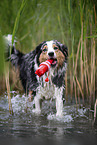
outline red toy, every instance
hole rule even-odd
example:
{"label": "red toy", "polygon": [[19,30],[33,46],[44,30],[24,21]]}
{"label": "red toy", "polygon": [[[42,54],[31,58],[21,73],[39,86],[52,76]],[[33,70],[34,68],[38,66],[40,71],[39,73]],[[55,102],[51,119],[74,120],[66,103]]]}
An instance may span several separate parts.
{"label": "red toy", "polygon": [[[40,77],[46,72],[48,71],[51,65],[54,60],[52,59],[48,59],[47,61],[43,62],[38,66],[40,67],[36,70],[35,74],[36,74]],[[47,82],[49,81],[48,77],[44,80]]]}

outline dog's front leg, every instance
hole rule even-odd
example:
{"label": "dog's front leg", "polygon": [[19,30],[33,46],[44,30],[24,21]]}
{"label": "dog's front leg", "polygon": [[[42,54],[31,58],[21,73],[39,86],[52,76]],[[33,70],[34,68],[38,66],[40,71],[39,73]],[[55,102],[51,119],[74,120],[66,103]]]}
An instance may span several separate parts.
{"label": "dog's front leg", "polygon": [[38,95],[37,93],[34,99],[35,105],[35,109],[33,111],[34,113],[39,114],[41,113],[40,102],[41,96],[38,92]]}
{"label": "dog's front leg", "polygon": [[63,87],[58,88],[58,87],[55,88],[55,92],[56,104],[56,116],[60,116],[60,118],[63,114],[63,102],[62,98],[63,92]]}

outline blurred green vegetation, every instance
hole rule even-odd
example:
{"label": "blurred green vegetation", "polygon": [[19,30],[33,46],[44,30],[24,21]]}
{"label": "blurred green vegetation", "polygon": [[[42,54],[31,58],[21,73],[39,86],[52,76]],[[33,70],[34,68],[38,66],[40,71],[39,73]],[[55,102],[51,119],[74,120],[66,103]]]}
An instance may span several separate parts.
{"label": "blurred green vegetation", "polygon": [[[45,40],[57,39],[59,41],[66,44],[68,46],[69,52],[69,61],[67,77],[68,84],[67,88],[67,92],[71,92],[72,95],[72,88],[75,88],[74,92],[80,90],[81,94],[85,94],[83,93],[86,92],[83,88],[83,83],[87,84],[88,82],[89,86],[84,86],[85,89],[87,89],[87,95],[91,95],[91,86],[95,88],[93,91],[97,88],[91,84],[93,79],[95,84],[96,73],[97,57],[97,50],[96,45],[97,41],[97,0],[52,0],[24,0],[25,4],[21,10],[21,6],[23,2],[23,0],[4,0],[0,2],[0,29],[2,33],[2,35],[10,34],[14,33],[15,35],[18,39],[18,46],[17,46],[21,51],[26,53],[34,49],[40,43]],[[0,55],[3,51],[3,47],[0,44]],[[0,57],[0,58],[0,62],[4,62],[2,57]],[[71,86],[71,82],[73,82],[72,87]],[[1,43],[1,39],[0,38],[0,43]],[[2,67],[1,63],[0,68]],[[90,67],[93,65],[93,68]],[[15,26],[16,23],[16,28]]]}
{"label": "blurred green vegetation", "polygon": [[0,30],[0,75],[3,74],[4,68],[4,43],[3,38]]}
{"label": "blurred green vegetation", "polygon": [[[52,0],[54,1],[49,0],[43,1],[45,0],[31,0],[27,1],[22,13],[19,24],[17,33],[16,34],[17,37],[20,41],[21,45],[21,49],[25,51],[28,51],[33,48],[37,44],[46,39],[47,40],[56,39],[60,41],[65,43],[71,50],[72,46],[72,36],[74,39],[74,48],[76,52],[76,46],[78,43],[80,37],[81,29],[81,24],[83,20],[85,22],[84,35],[86,35],[85,33],[88,28],[89,21],[91,21],[92,26],[93,28],[93,33],[96,34],[97,30],[95,26],[94,27],[95,21],[94,10],[93,10],[95,5],[96,6],[95,10],[97,10],[97,2],[93,0],[88,0],[84,1],[78,0],[72,1],[74,0]],[[2,34],[12,34],[16,17],[21,5],[22,1],[23,0],[15,0],[17,1],[11,0],[4,0],[0,2],[0,28],[2,32]],[[87,35],[90,35],[89,31]],[[93,16],[92,20],[91,19]]]}

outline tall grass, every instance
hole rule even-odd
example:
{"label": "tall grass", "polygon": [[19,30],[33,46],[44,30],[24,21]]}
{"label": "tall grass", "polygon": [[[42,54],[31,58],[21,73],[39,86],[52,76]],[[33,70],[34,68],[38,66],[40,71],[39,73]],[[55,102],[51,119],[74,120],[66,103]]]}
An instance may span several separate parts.
{"label": "tall grass", "polygon": [[[14,42],[15,35],[17,31],[20,18],[20,16],[22,12],[26,2],[26,0],[23,0],[20,8],[17,15],[14,26],[12,36],[12,46]],[[11,102],[10,89],[9,76],[9,72],[10,68],[8,64],[7,71],[7,73],[5,73],[6,83],[7,92],[8,96],[9,110],[10,114],[13,114],[13,111]],[[11,53],[11,45],[10,47],[10,55]],[[4,47],[2,47],[2,48],[4,52]],[[4,63],[4,60],[1,62]],[[3,42],[3,41],[2,40],[2,42]]]}
{"label": "tall grass", "polygon": [[[75,43],[77,38],[75,37],[75,33],[73,32],[74,26],[74,18],[72,15],[72,1],[68,1],[69,5],[68,10],[69,8],[70,20],[70,29],[72,41],[72,47],[71,51],[69,49],[69,54],[71,53],[72,59],[71,57],[71,61],[69,58],[69,70],[71,89],[71,100],[74,93],[75,95],[75,97],[76,105],[78,101],[80,105],[80,99],[82,95],[82,101],[84,106],[85,104],[85,100],[87,96],[87,100],[90,105],[94,104],[95,98],[95,87],[96,83],[95,76],[96,78],[95,70],[96,72],[95,64],[96,60],[95,55],[96,46],[95,45],[95,38],[93,37],[90,39],[87,38],[88,35],[92,35],[93,36],[93,33],[96,33],[95,26],[96,22],[96,18],[94,22],[93,17],[94,12],[96,16],[96,11],[95,13],[93,8],[91,11],[91,4],[90,6],[85,4],[85,2],[79,1],[79,9],[80,23],[80,27],[79,32],[80,30],[79,41],[77,45],[76,44],[76,49],[74,43]],[[95,32],[92,31],[95,30]],[[70,66],[71,64],[72,66],[72,67]],[[71,75],[72,73],[72,77]]]}
{"label": "tall grass", "polygon": [[0,50],[0,73],[1,75],[4,70],[4,43],[1,31],[0,32],[0,47],[1,45]]}
{"label": "tall grass", "polygon": [[[53,1],[47,0],[46,1],[40,0],[27,1],[25,5],[25,9],[21,6],[23,0],[17,1],[12,0],[9,4],[9,1],[4,0],[0,4],[2,7],[2,11],[0,8],[0,20],[1,22],[0,26],[2,34],[13,33],[13,41],[15,36],[17,36],[18,40],[17,44],[17,48],[26,53],[32,50],[41,42],[45,40],[57,39],[59,41],[66,44],[68,47],[69,51],[68,64],[68,68],[65,79],[66,89],[65,93],[67,102],[70,97],[72,102],[74,98],[76,103],[77,104],[81,104],[81,99],[83,104],[83,105],[88,104],[91,106],[95,101],[96,96],[95,94],[97,89],[96,86],[96,78],[97,78],[96,74],[97,68],[96,69],[97,61],[97,51],[96,46],[97,30],[96,25],[97,27],[97,16],[96,18],[97,10],[97,2],[90,1],[86,0],[87,1],[77,0],[74,1],[70,0],[57,0]],[[12,86],[13,79],[10,84]],[[3,12],[5,14],[3,17]],[[11,73],[12,76],[12,70]]]}

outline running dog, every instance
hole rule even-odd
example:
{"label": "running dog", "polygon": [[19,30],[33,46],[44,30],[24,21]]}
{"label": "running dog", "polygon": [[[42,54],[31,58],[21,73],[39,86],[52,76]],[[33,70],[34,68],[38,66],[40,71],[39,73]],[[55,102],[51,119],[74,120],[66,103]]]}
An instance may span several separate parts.
{"label": "running dog", "polygon": [[[41,114],[40,100],[44,98],[47,99],[55,99],[56,103],[56,116],[61,116],[63,112],[63,94],[65,86],[64,83],[65,76],[67,65],[68,52],[68,48],[67,47],[56,40],[53,40],[49,41],[45,41],[38,45],[35,50],[31,51],[30,53],[24,54],[15,48],[15,45],[12,46],[11,54],[8,58],[15,67],[19,69],[19,73],[21,82],[24,89],[26,93],[27,93],[34,98],[35,106],[34,112],[39,114],[40,112]],[[38,77],[35,73],[41,63],[47,61],[45,60],[52,59],[54,60],[49,71],[49,76],[48,74],[49,82],[45,82],[46,77],[48,72],[43,75],[44,76]]]}

